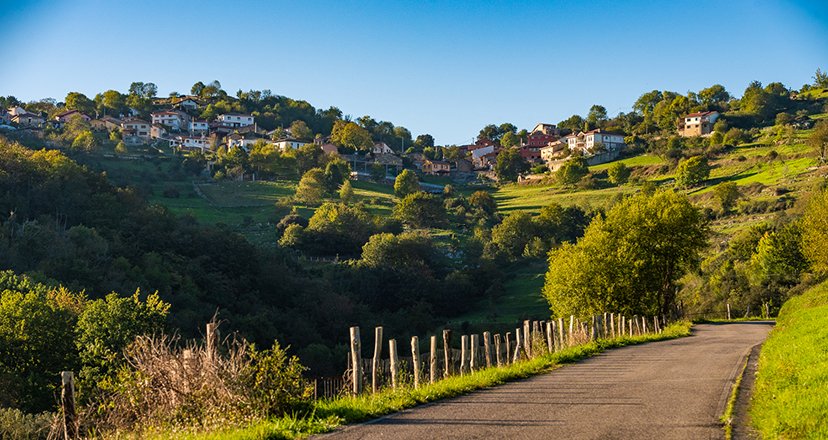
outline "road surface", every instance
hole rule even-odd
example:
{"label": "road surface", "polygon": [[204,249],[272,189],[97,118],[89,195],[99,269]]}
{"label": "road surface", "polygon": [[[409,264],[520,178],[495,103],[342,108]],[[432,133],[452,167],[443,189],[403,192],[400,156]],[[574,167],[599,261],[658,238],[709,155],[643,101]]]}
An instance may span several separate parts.
{"label": "road surface", "polygon": [[752,347],[762,342],[771,328],[771,323],[698,324],[690,337],[616,349],[543,375],[414,408],[362,424],[347,426],[319,438],[327,440],[370,439],[691,439],[723,438],[723,431],[719,419],[724,410],[732,384]]}

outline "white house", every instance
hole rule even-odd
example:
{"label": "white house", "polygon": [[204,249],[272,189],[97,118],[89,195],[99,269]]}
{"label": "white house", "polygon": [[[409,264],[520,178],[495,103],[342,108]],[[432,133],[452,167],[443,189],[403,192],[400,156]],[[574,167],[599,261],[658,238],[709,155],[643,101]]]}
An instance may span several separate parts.
{"label": "white house", "polygon": [[126,118],[121,121],[121,127],[124,143],[128,145],[140,145],[145,143],[151,138],[151,125],[149,122],[136,118]]}
{"label": "white house", "polygon": [[31,113],[25,112],[27,113],[18,113],[12,116],[11,120],[19,126],[24,127],[41,127],[45,123],[45,119],[37,114]]}
{"label": "white house", "polygon": [[159,139],[166,138],[168,133],[164,126],[156,124],[152,124],[150,131],[150,137],[153,139]]}
{"label": "white house", "polygon": [[471,151],[472,157],[472,162],[476,168],[481,168],[485,167],[483,157],[490,153],[494,153],[495,149],[495,145],[489,145],[484,147],[475,149]]}
{"label": "white house", "polygon": [[394,152],[388,145],[383,142],[378,142],[373,145],[372,149],[372,153],[375,154],[393,154]]}
{"label": "white house", "polygon": [[205,134],[209,129],[209,123],[205,120],[192,120],[189,124],[189,131],[192,133],[200,132]]}
{"label": "white house", "polygon": [[597,145],[602,145],[605,150],[610,151],[618,151],[626,147],[624,140],[623,135],[615,133],[605,132],[600,129],[596,129],[588,132],[580,132],[577,134],[572,134],[568,135],[563,138],[567,143],[570,150],[574,152],[579,151],[588,154],[592,154],[596,152],[594,149]]}
{"label": "white house", "polygon": [[547,146],[541,148],[540,151],[541,160],[545,162],[549,162],[561,156],[563,152],[567,149],[568,145],[564,142],[560,140],[550,142]]}
{"label": "white house", "polygon": [[199,108],[200,104],[192,96],[186,96],[173,100],[173,106],[176,107],[185,109],[190,110],[195,110]]}
{"label": "white house", "polygon": [[155,112],[151,113],[152,120],[152,124],[158,124],[168,126],[175,131],[179,131],[187,128],[190,121],[190,116],[183,112],[175,110],[169,110],[165,111]]}
{"label": "white house", "polygon": [[210,147],[210,138],[205,136],[189,136],[186,135],[182,136],[177,136],[170,141],[170,146],[191,150],[199,149],[203,152],[207,151]]}
{"label": "white house", "polygon": [[218,120],[220,124],[226,127],[241,127],[250,126],[254,124],[254,117],[251,115],[247,115],[231,113],[226,114],[218,115]]}
{"label": "white house", "polygon": [[710,134],[713,130],[713,126],[720,115],[718,111],[707,111],[703,112],[698,112],[689,114],[684,117],[679,119],[679,123],[677,128],[679,135],[686,137],[699,136],[704,136]]}
{"label": "white house", "polygon": [[228,149],[238,147],[248,150],[252,145],[258,142],[263,141],[267,143],[272,143],[266,136],[255,132],[251,132],[247,133],[234,133],[226,136]]}
{"label": "white house", "polygon": [[309,144],[309,142],[307,142],[291,138],[286,138],[275,141],[275,145],[282,151],[286,151],[290,149],[298,149],[303,146]]}

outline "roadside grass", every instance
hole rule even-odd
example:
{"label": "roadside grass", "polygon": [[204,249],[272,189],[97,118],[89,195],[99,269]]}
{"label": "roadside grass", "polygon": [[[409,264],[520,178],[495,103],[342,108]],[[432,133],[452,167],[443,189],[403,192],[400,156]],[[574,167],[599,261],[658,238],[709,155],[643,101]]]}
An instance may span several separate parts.
{"label": "roadside grass", "polygon": [[[467,375],[455,376],[415,389],[407,385],[396,390],[387,388],[374,395],[347,396],[334,399],[317,401],[312,411],[303,416],[292,415],[270,420],[252,423],[248,426],[204,433],[197,432],[175,433],[175,437],[192,440],[219,439],[294,439],[330,431],[341,425],[365,421],[419,405],[526,378],[551,371],[565,364],[576,362],[609,349],[649,342],[671,339],[690,335],[691,323],[685,321],[672,324],[659,334],[604,339],[573,347],[507,366],[487,368]],[[153,432],[143,438],[168,438],[172,432]]]}
{"label": "roadside grass", "polygon": [[731,392],[724,412],[720,418],[720,420],[723,424],[726,440],[732,440],[733,416],[735,407],[739,394],[739,389],[750,358],[746,358],[738,376],[732,385]]}
{"label": "roadside grass", "polygon": [[782,307],[776,325],[762,348],[759,358],[757,376],[750,412],[752,422],[763,438],[785,438],[789,439],[828,438],[828,282],[824,282],[789,300]]}

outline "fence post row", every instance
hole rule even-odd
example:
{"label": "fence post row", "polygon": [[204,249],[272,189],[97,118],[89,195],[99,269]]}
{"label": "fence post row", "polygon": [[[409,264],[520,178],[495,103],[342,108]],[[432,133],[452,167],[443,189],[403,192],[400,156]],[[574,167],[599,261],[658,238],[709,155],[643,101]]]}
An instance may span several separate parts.
{"label": "fence post row", "polygon": [[74,388],[74,374],[70,371],[61,371],[61,404],[63,413],[64,440],[73,440],[77,438],[78,430],[75,405]]}
{"label": "fence post row", "polygon": [[[443,329],[443,378],[456,374],[465,375],[494,366],[498,367],[556,352],[566,347],[602,339],[662,333],[667,322],[663,316],[654,315],[651,322],[647,316],[634,315],[630,317],[614,313],[591,315],[589,320],[582,321],[570,314],[568,333],[563,317],[546,321],[524,320],[521,326],[515,328],[514,340],[511,332],[493,334],[488,331],[482,332],[482,344],[480,334],[460,335],[459,370],[453,371],[454,354],[451,347],[452,329]],[[350,355],[348,360],[352,394],[357,395],[363,393],[364,385],[363,368],[367,368],[368,360],[361,359],[361,343],[359,326],[352,326],[350,330]],[[74,390],[72,372],[62,372],[62,401],[66,436],[77,436],[77,423],[74,411]],[[371,390],[375,394],[381,389],[382,368],[386,365],[382,359],[383,327],[378,325],[375,329],[374,351],[371,361]],[[421,359],[419,336],[412,336],[410,340],[411,356],[411,367],[414,389],[418,388],[425,379],[425,362]],[[388,364],[392,389],[401,387],[400,372],[401,367],[396,339],[389,339],[389,357]],[[433,384],[440,378],[437,334],[429,337],[428,382]],[[344,389],[341,379],[322,378],[314,381],[314,394],[316,398],[336,395],[336,389]],[[217,324],[211,322],[207,327],[207,344],[208,356],[217,356],[218,338]],[[182,356],[186,359],[188,354],[185,350]],[[322,389],[318,386],[321,379]]]}

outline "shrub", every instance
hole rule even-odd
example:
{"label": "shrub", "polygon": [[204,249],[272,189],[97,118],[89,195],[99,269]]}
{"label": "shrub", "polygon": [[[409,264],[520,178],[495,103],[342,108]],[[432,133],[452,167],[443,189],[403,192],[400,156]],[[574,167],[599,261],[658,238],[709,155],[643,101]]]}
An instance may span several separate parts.
{"label": "shrub", "polygon": [[36,414],[27,414],[17,409],[11,408],[0,408],[0,437],[4,440],[46,440],[50,438],[50,432],[55,425],[57,414],[47,412]]}
{"label": "shrub", "polygon": [[683,187],[691,187],[697,185],[707,179],[710,173],[710,167],[706,158],[702,156],[696,156],[680,161],[676,170],[676,185]]}

